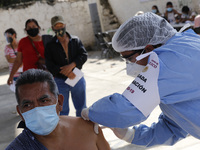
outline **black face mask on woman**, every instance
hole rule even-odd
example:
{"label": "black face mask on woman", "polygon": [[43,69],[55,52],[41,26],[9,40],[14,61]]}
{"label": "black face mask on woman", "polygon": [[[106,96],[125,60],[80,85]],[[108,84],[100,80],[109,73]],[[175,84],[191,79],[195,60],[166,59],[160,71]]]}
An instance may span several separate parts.
{"label": "black face mask on woman", "polygon": [[6,39],[8,43],[12,43],[13,42],[13,38],[11,37],[7,37]]}
{"label": "black face mask on woman", "polygon": [[39,31],[39,29],[37,28],[32,28],[28,30],[27,29],[27,34],[32,37],[34,37],[38,35]]}

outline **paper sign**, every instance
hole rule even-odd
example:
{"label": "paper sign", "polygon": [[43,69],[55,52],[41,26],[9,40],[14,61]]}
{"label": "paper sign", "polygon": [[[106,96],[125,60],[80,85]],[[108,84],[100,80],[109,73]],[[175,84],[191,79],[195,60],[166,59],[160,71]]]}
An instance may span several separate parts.
{"label": "paper sign", "polygon": [[15,81],[13,81],[13,82],[10,86],[10,90],[14,92],[15,92]]}
{"label": "paper sign", "polygon": [[17,72],[23,72],[23,67],[20,67]]}
{"label": "paper sign", "polygon": [[68,79],[64,82],[67,84],[73,87],[76,85],[76,84],[83,76],[84,75],[82,71],[75,67],[73,71],[73,73],[77,76],[73,79],[66,78]]}

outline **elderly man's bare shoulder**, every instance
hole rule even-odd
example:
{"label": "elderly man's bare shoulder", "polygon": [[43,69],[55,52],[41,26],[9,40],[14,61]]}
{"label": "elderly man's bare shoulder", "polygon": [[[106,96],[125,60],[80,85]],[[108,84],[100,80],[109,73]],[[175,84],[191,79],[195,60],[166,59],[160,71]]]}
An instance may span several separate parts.
{"label": "elderly man's bare shoulder", "polygon": [[94,131],[94,123],[90,121],[86,121],[81,118],[78,117],[62,116],[62,120],[63,124],[65,122],[67,130],[68,130],[67,135],[68,133],[67,137],[70,137],[70,143],[75,144],[77,144],[72,146],[75,146],[77,149],[78,144],[81,145],[81,149],[84,150],[84,148],[87,150],[110,150],[109,144],[107,142],[104,137],[101,129],[99,127],[99,134],[97,135]]}
{"label": "elderly man's bare shoulder", "polygon": [[64,121],[70,124],[70,128],[71,130],[75,129],[77,133],[78,132],[79,132],[83,134],[84,134],[84,133],[88,135],[88,134],[92,134],[92,135],[96,136],[96,135],[93,129],[94,125],[94,123],[90,121],[86,121],[79,117],[77,117],[65,116],[64,118],[63,116],[63,121]]}

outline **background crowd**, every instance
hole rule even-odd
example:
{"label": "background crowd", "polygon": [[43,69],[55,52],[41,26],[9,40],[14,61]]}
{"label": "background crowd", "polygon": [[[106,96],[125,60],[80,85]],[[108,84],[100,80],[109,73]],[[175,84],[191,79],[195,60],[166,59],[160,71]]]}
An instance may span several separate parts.
{"label": "background crowd", "polygon": [[182,23],[193,22],[197,14],[196,12],[192,11],[192,9],[187,6],[183,6],[181,10],[181,12],[177,11],[178,10],[174,9],[173,4],[172,2],[167,2],[166,5],[166,11],[163,13],[160,12],[158,7],[155,5],[152,6],[152,12],[156,14],[165,18],[169,23],[174,24]]}

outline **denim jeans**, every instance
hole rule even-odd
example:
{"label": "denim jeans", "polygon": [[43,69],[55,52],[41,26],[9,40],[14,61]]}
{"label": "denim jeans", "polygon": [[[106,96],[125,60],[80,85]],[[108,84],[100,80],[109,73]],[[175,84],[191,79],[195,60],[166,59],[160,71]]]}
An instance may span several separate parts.
{"label": "denim jeans", "polygon": [[59,93],[63,95],[64,96],[63,109],[60,113],[60,115],[68,115],[69,113],[69,92],[71,92],[71,95],[74,106],[76,110],[76,116],[81,116],[81,112],[83,108],[86,108],[86,85],[84,77],[82,77],[74,87],[72,87],[65,83],[65,79],[55,77],[55,81],[58,87]]}
{"label": "denim jeans", "polygon": [[15,82],[18,78],[19,77],[13,77],[13,79]]}

